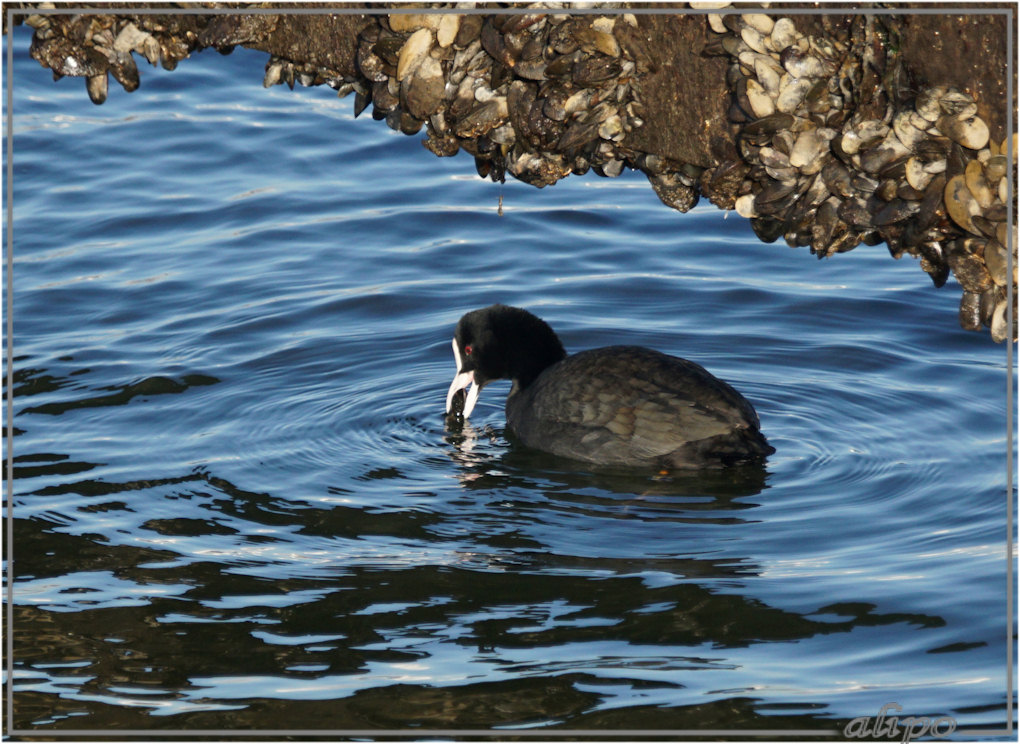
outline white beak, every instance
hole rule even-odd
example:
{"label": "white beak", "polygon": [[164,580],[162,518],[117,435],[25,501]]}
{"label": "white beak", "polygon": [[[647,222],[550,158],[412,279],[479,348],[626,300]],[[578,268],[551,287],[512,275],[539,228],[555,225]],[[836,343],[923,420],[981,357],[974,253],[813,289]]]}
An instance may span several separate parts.
{"label": "white beak", "polygon": [[465,420],[469,417],[478,399],[480,392],[480,387],[475,383],[473,371],[460,372],[462,362],[455,338],[452,345],[458,372],[449,388],[446,401],[446,413],[450,412],[455,393],[471,385],[470,389],[467,394],[462,415]]}

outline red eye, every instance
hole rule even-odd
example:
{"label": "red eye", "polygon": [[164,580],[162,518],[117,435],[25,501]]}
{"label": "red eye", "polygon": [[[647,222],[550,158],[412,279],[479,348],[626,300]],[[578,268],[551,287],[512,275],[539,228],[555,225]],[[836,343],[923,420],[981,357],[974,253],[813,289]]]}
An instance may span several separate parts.
{"label": "red eye", "polygon": [[470,345],[466,345],[465,348],[465,354],[469,356],[471,355],[472,351],[472,346]]}

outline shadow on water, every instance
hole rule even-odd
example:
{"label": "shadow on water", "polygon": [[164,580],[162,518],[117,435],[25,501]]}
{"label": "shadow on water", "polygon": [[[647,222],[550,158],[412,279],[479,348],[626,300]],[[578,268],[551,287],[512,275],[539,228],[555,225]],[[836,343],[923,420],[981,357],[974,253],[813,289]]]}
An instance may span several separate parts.
{"label": "shadow on water", "polygon": [[[821,634],[848,633],[856,627],[903,623],[926,627],[941,623],[938,617],[873,614],[867,604],[824,607],[817,611],[842,617],[826,623],[733,594],[718,594],[694,583],[652,589],[637,578],[610,578],[598,583],[581,576],[530,575],[435,566],[342,568],[332,580],[273,579],[236,574],[216,560],[176,566],[173,552],[101,546],[88,538],[54,534],[33,520],[17,520],[20,544],[77,555],[76,572],[104,572],[114,581],[149,590],[163,586],[172,594],[120,606],[90,607],[87,594],[72,610],[22,604],[15,609],[18,686],[17,727],[75,728],[77,716],[88,715],[89,727],[218,728],[246,727],[347,728],[479,728],[532,725],[580,728],[825,727],[799,703],[797,715],[757,710],[751,690],[733,691],[710,703],[648,706],[640,716],[606,708],[611,692],[624,686],[641,694],[682,692],[685,678],[728,666],[726,649],[762,643],[793,642]],[[479,671],[447,680],[428,678],[431,656],[461,654],[469,666],[486,668],[488,680],[472,681]],[[579,660],[562,658],[559,649],[582,648],[588,643],[604,651],[590,659],[591,673],[577,672]],[[29,558],[18,576],[29,584],[32,571],[72,572],[71,566],[41,566]],[[273,498],[258,494],[244,511],[265,511]],[[253,679],[252,688],[230,689],[240,677]]]}
{"label": "shadow on water", "polygon": [[[450,457],[462,469],[458,478],[465,490],[513,486],[568,498],[586,493],[601,493],[608,503],[624,509],[630,504],[675,512],[678,518],[686,511],[736,512],[754,508],[755,502],[736,499],[755,497],[768,488],[766,463],[757,463],[734,467],[687,470],[656,471],[646,468],[603,466],[574,461],[528,448],[518,443],[509,432],[489,426],[477,429],[469,423],[448,423],[444,439],[450,447]],[[735,514],[721,515],[715,518],[702,515],[697,519],[722,523],[742,521]]]}
{"label": "shadow on water", "polygon": [[[52,415],[58,415],[77,408],[99,407],[125,405],[136,397],[182,393],[190,387],[209,385],[219,382],[216,378],[205,375],[195,374],[186,376],[179,382],[166,377],[149,377],[137,382],[121,386],[109,387],[110,393],[105,395],[98,395],[60,403],[51,403],[22,409],[21,413],[38,413]],[[20,394],[16,388],[15,395]]]}
{"label": "shadow on water", "polygon": [[[734,550],[683,549],[684,529],[737,529],[750,523],[767,477],[763,468],[665,477],[571,470],[561,461],[514,447],[472,448],[481,440],[502,441],[499,430],[448,434],[447,455],[456,463],[459,494],[384,507],[314,502],[244,489],[204,467],[189,473],[147,480],[67,479],[92,467],[60,454],[22,455],[21,481],[50,476],[61,482],[22,492],[23,518],[16,519],[15,726],[22,728],[160,728],[440,729],[536,726],[588,729],[803,728],[829,730],[840,723],[826,717],[824,702],[764,703],[751,686],[694,694],[699,675],[739,668],[731,652],[760,644],[793,643],[868,626],[905,624],[921,630],[944,624],[937,615],[874,612],[873,604],[844,602],[797,614],[743,594],[743,580],[761,569]],[[357,477],[368,483],[404,480],[396,468],[374,468]]]}

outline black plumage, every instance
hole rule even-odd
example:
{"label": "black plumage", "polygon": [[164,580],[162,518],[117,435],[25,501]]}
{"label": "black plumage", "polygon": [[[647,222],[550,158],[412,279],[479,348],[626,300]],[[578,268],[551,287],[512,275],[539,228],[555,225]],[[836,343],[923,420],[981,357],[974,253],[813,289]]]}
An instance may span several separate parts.
{"label": "black plumage", "polygon": [[447,410],[458,391],[474,383],[463,415],[469,416],[480,389],[495,378],[514,381],[506,402],[507,426],[524,445],[557,455],[599,464],[668,467],[707,467],[758,461],[775,451],[760,432],[758,416],[749,402],[736,390],[695,363],[638,346],[614,346],[585,351],[569,356],[548,324],[522,309],[496,305],[466,314],[458,324],[453,345],[459,368],[448,397]]}

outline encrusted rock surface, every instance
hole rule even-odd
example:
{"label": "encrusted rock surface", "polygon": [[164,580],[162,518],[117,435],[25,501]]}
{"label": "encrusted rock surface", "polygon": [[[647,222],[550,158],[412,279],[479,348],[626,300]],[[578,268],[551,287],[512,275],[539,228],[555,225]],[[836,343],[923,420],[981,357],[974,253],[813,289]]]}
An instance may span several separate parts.
{"label": "encrusted rock surface", "polygon": [[900,47],[896,20],[870,15],[824,17],[822,35],[802,35],[792,18],[775,15],[729,13],[708,16],[714,35],[706,49],[730,60],[727,77],[736,94],[728,116],[741,127],[737,139],[740,158],[718,168],[749,167],[742,181],[713,193],[713,201],[748,217],[760,238],[769,243],[782,236],[790,246],[809,246],[820,258],[852,249],[861,243],[885,242],[893,256],[913,255],[939,288],[951,273],[963,288],[959,322],[971,331],[987,326],[996,342],[1016,337],[1016,314],[1009,325],[1007,307],[1009,287],[1016,284],[1015,265],[1009,268],[1005,245],[1015,245],[1007,219],[1016,162],[1015,140],[990,129],[973,94],[951,85],[930,85],[912,78],[902,59],[888,50]]}
{"label": "encrusted rock surface", "polygon": [[988,328],[995,341],[1016,337],[1016,311],[1010,328],[1007,296],[1016,300],[1015,217],[1010,210],[1017,144],[1006,130],[1006,86],[1006,15],[841,14],[783,15],[790,5],[764,9],[746,5],[671,13],[534,3],[521,8],[476,6],[471,13],[436,13],[452,4],[362,12],[294,14],[273,7],[234,13],[224,5],[132,14],[130,7],[105,6],[94,14],[71,14],[41,3],[22,5],[17,19],[35,28],[31,54],[57,76],[84,76],[88,95],[99,104],[109,95],[109,75],[130,92],[141,83],[136,59],[172,68],[193,52],[209,47],[228,54],[237,44],[269,52],[263,84],[330,85],[342,95],[353,94],[355,115],[365,111],[405,134],[424,133],[424,145],[439,157],[465,150],[474,156],[479,175],[502,181],[507,174],[540,187],[589,170],[613,178],[625,168],[641,169],[664,204],[686,212],[704,195],[720,208],[738,210],[767,243],[779,238],[826,258],[861,244],[885,242],[893,256],[914,255],[938,287],[952,274],[963,288],[959,320],[966,329]]}

